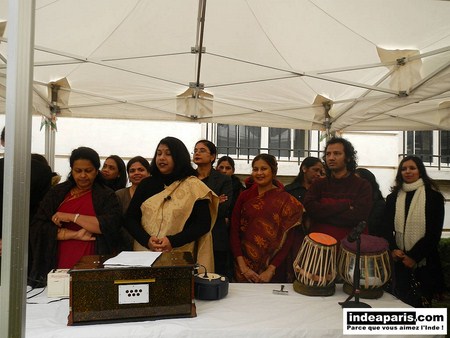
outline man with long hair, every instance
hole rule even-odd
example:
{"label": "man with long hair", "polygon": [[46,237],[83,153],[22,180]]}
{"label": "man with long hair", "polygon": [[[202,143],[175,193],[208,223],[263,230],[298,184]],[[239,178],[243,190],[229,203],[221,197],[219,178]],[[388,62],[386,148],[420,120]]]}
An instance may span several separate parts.
{"label": "man with long hair", "polygon": [[310,231],[325,233],[334,237],[338,241],[347,236],[350,231],[361,221],[367,221],[372,205],[372,190],[370,184],[365,180],[360,178],[355,175],[355,170],[357,166],[356,157],[356,152],[352,144],[347,139],[335,137],[328,141],[325,148],[325,154],[323,158],[327,175],[326,178],[320,179],[313,183],[306,195],[304,201],[304,205],[312,223]]}

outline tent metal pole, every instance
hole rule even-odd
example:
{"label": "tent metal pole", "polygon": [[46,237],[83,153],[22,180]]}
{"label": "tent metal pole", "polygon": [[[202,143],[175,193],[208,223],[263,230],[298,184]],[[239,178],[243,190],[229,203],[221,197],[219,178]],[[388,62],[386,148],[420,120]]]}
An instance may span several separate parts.
{"label": "tent metal pole", "polygon": [[417,83],[412,86],[409,90],[410,93],[414,91],[429,80],[433,78],[433,77],[446,69],[450,66],[450,61],[440,67],[423,79]]}
{"label": "tent metal pole", "polygon": [[[370,90],[366,90],[361,96],[356,99],[342,111],[337,114],[336,113],[335,119],[337,119],[344,115],[347,111],[348,111],[358,102],[363,98],[370,94],[371,92]],[[393,69],[390,70],[390,71],[381,78],[375,83],[375,86],[378,86],[380,84],[393,74],[395,70]]]}
{"label": "tent metal pole", "polygon": [[332,105],[330,101],[327,101],[322,103],[323,107],[325,111],[325,115],[324,113],[325,119],[324,123],[325,127],[326,138],[327,142],[332,136],[331,131],[331,127],[332,123],[330,114],[329,113],[330,109],[331,110]]}
{"label": "tent metal pole", "polygon": [[53,171],[55,168],[55,131],[50,125],[46,124],[45,127],[45,156],[49,164]]}
{"label": "tent metal pole", "polygon": [[35,0],[17,0],[8,2],[8,33],[9,37],[8,54],[5,130],[5,146],[4,181],[3,204],[3,239],[0,296],[0,337],[16,338],[25,336],[26,308],[26,295],[28,252],[29,209],[31,153],[32,99],[32,87],[34,50]]}
{"label": "tent metal pole", "polygon": [[201,12],[199,19],[200,26],[199,37],[199,43],[198,58],[196,82],[196,86],[199,87],[200,85],[201,65],[203,50],[204,27],[205,23],[206,5],[206,0],[200,0],[199,4]]}

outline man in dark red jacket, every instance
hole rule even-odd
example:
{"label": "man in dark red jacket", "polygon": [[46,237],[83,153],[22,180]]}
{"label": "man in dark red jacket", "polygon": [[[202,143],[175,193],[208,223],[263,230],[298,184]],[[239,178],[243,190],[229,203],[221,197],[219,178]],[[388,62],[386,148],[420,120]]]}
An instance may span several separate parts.
{"label": "man in dark red jacket", "polygon": [[335,238],[338,242],[349,234],[350,231],[362,221],[367,221],[372,205],[372,193],[370,184],[365,180],[355,176],[354,172],[357,166],[356,159],[356,152],[350,142],[345,139],[336,137],[329,140],[326,145],[324,159],[327,176],[324,178],[316,180],[310,188],[307,193],[304,200],[304,206],[308,216],[311,220],[311,225],[310,232],[318,232],[325,233]]}

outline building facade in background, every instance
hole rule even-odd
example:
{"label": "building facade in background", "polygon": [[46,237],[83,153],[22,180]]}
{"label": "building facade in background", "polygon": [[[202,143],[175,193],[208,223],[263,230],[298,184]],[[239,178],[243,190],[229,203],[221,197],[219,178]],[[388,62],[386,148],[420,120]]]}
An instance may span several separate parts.
{"label": "building facade in background", "polygon": [[[323,132],[293,129],[247,126],[154,121],[60,118],[57,122],[57,131],[55,135],[55,151],[54,170],[66,178],[69,172],[69,157],[72,150],[80,146],[90,146],[99,153],[102,161],[111,154],[120,155],[126,163],[130,158],[139,155],[151,160],[158,142],[166,136],[174,136],[179,138],[185,143],[189,150],[193,150],[195,143],[200,139],[205,138],[214,142],[218,149],[219,155],[229,155],[236,161],[236,174],[243,178],[251,173],[251,161],[257,153],[271,153],[278,159],[279,167],[278,176],[283,182],[288,183],[298,174],[299,165],[306,156],[322,157],[325,141]],[[403,154],[415,154],[422,157],[426,165],[429,175],[436,180],[447,201],[450,201],[450,131],[381,131],[379,132],[347,132],[341,135],[351,141],[357,151],[358,165],[372,171],[376,176],[382,192],[385,197],[393,184],[397,166]],[[33,120],[32,135],[32,152],[45,154],[45,131],[41,126],[41,118],[36,116]],[[450,234],[450,203],[446,203],[446,216],[445,227]]]}

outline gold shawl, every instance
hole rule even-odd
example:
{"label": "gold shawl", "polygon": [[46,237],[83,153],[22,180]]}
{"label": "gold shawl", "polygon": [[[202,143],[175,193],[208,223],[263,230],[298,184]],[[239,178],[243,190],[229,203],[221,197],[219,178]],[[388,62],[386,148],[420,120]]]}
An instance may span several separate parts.
{"label": "gold shawl", "polygon": [[[196,241],[184,245],[184,246],[172,249],[178,251],[188,251],[192,253],[196,262],[206,267],[208,272],[214,272],[214,261],[211,230],[216,221],[219,201],[217,195],[196,177],[190,176],[185,179],[174,182],[168,186],[161,192],[149,198],[141,205],[142,217],[141,222],[143,227],[149,235],[161,238],[168,235],[173,235],[182,231],[186,222],[191,214],[196,201],[205,199],[209,199],[209,208],[211,216],[211,222],[210,231]],[[149,250],[135,241],[134,246],[134,250]]]}

